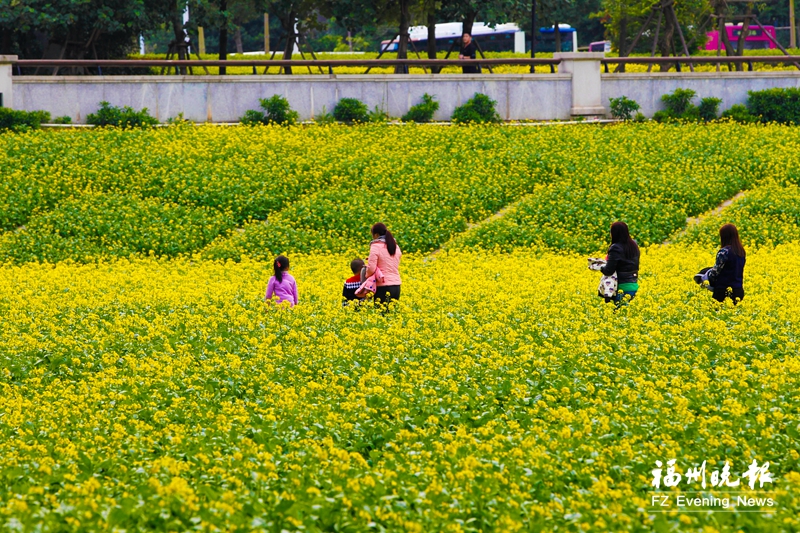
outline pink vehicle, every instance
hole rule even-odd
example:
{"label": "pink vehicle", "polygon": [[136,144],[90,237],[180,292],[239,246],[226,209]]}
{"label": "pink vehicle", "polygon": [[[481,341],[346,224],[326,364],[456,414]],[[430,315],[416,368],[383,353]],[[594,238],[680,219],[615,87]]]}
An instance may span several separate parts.
{"label": "pink vehicle", "polygon": [[[745,39],[744,49],[773,49],[777,47],[773,41],[776,37],[775,26],[764,26],[764,31],[758,26],[748,26],[748,33]],[[719,49],[724,50],[724,44],[719,41],[719,31],[707,32],[708,41],[705,47],[706,50],[715,50]],[[735,48],[742,30],[742,25],[726,25],[725,28],[729,39]]]}

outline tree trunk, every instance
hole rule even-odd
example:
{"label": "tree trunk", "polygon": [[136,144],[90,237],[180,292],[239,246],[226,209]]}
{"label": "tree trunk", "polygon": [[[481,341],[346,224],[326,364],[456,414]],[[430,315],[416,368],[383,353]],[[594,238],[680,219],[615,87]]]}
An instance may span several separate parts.
{"label": "tree trunk", "polygon": [[562,50],[561,34],[560,32],[559,23],[555,21],[554,28],[554,53],[560,53]]}
{"label": "tree trunk", "polygon": [[[718,30],[719,34],[718,37],[724,46],[727,57],[734,55],[734,51],[723,22],[719,17]],[[717,16],[724,18],[727,12],[727,6],[725,2],[719,2],[715,5]]]}
{"label": "tree trunk", "polygon": [[[748,4],[746,16],[742,23],[742,28],[738,39],[736,55],[740,56],[744,54],[744,48],[746,37],[749,32],[750,18],[749,18],[752,13],[752,5]],[[744,64],[740,62],[735,65],[736,71],[744,71]]]}
{"label": "tree trunk", "polygon": [[[619,41],[618,48],[620,57],[626,57],[628,50],[628,21],[626,8],[625,10],[624,6],[621,12],[619,31]],[[620,64],[617,70],[620,72],[625,72],[625,64]]]}
{"label": "tree trunk", "polygon": [[[280,20],[283,28],[287,35],[284,51],[282,59],[287,61],[292,59],[293,51],[297,38],[295,31],[295,17],[293,12],[291,12],[288,17],[282,17]],[[288,66],[283,68],[286,74],[292,74],[292,66]]]}
{"label": "tree trunk", "polygon": [[471,12],[467,13],[463,23],[462,34],[465,33],[472,35],[473,28],[476,16],[477,16],[477,12]]}
{"label": "tree trunk", "polygon": [[[532,0],[531,11],[531,30],[530,34],[531,42],[531,51],[530,49],[531,58],[536,58],[536,44],[537,22],[536,13],[537,5],[536,0]],[[530,65],[530,73],[535,73],[535,65]]]}
{"label": "tree trunk", "polygon": [[[660,44],[661,57],[669,57],[674,47],[674,38],[675,28],[673,18],[670,16],[665,16],[663,37]],[[668,72],[673,65],[672,63],[663,63],[660,67],[660,72]]]}
{"label": "tree trunk", "polygon": [[[427,14],[427,53],[429,59],[437,59],[437,48],[435,28],[436,22],[436,18],[435,7],[432,7],[430,11]],[[439,74],[439,67],[432,67],[431,71],[435,74]]]}
{"label": "tree trunk", "polygon": [[243,54],[244,50],[243,49],[243,44],[242,40],[241,27],[237,26],[234,36],[234,40],[237,52],[237,54]]}
{"label": "tree trunk", "polygon": [[[175,47],[179,60],[186,60],[185,53],[186,49],[183,45],[185,44],[185,33],[183,27],[183,13],[179,10],[177,2],[174,4],[175,9],[172,12],[171,17]],[[181,75],[186,75],[186,67],[180,67],[179,71]]]}
{"label": "tree trunk", "polygon": [[[408,46],[409,36],[408,31],[410,23],[410,0],[400,0],[400,7],[399,41],[397,56],[398,59],[407,59]],[[395,69],[395,74],[408,74],[408,67],[405,65],[398,65]]]}
{"label": "tree trunk", "polygon": [[0,55],[11,55],[11,30],[3,29],[0,33]]}
{"label": "tree trunk", "polygon": [[[219,60],[227,60],[228,23],[227,18],[223,22],[219,34]],[[227,0],[220,0],[219,7],[220,12],[227,11]],[[226,67],[223,66],[219,68],[219,75],[226,75]]]}

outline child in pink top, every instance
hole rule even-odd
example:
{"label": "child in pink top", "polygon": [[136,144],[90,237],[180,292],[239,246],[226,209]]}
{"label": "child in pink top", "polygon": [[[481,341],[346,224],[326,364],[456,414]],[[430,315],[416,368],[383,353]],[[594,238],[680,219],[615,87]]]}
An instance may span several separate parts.
{"label": "child in pink top", "polygon": [[266,293],[265,298],[268,303],[274,300],[272,298],[277,298],[276,303],[289,302],[292,307],[298,303],[298,293],[296,281],[288,272],[289,268],[289,261],[287,257],[281,255],[277,257],[274,263],[274,275],[269,280]]}

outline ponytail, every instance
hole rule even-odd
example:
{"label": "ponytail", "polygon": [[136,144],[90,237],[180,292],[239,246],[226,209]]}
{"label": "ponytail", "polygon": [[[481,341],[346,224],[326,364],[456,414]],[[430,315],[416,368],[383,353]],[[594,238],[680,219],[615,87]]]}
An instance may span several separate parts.
{"label": "ponytail", "polygon": [[386,247],[388,252],[390,256],[394,256],[397,250],[397,244],[391,232],[387,228],[385,224],[381,223],[377,223],[372,226],[371,230],[372,234],[376,234],[385,238]]}
{"label": "ponytail", "polygon": [[289,261],[287,257],[280,255],[275,259],[273,267],[274,267],[274,276],[277,282],[282,282],[283,278],[283,272],[289,268]]}
{"label": "ponytail", "polygon": [[387,230],[385,235],[386,239],[387,251],[389,252],[390,256],[394,256],[396,252],[397,248],[397,244],[391,232]]}

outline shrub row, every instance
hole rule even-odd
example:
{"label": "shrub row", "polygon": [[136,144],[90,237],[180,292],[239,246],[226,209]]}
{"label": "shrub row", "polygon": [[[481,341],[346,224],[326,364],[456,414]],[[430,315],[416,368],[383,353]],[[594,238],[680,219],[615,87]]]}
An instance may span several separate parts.
{"label": "shrub row", "polygon": [[[722,117],[743,123],[762,122],[772,122],[784,124],[800,124],[800,88],[775,88],[759,91],[749,91],[747,105],[737,104],[722,113]],[[699,105],[693,105],[696,94],[695,90],[679,88],[671,93],[661,96],[666,109],[656,112],[653,116],[653,120],[660,122],[691,121],[710,121],[719,118],[719,107],[722,102],[721,98],[709,97],[701,99]],[[624,96],[610,99],[611,115],[616,119],[641,121],[645,119],[644,115],[636,112],[641,108],[637,102]]]}
{"label": "shrub row", "polygon": [[25,131],[31,129],[37,129],[41,124],[50,121],[50,113],[43,111],[34,111],[30,112],[2,107],[0,107],[0,131],[8,130],[9,131]]}
{"label": "shrub row", "polygon": [[[97,126],[142,127],[158,124],[158,120],[149,115],[147,108],[137,111],[129,107],[121,107],[111,106],[107,101],[102,101],[98,110],[94,113],[90,113],[87,117],[87,123]],[[34,111],[13,110],[8,108],[0,108],[0,131],[25,131],[38,128],[44,123],[51,122],[51,116],[49,112],[40,110]],[[55,117],[52,122],[56,124],[72,124],[72,119],[68,116]]]}
{"label": "shrub row", "polygon": [[[390,117],[376,106],[371,112],[364,103],[354,98],[342,98],[329,114],[323,107],[323,112],[315,117],[315,122],[322,124],[337,122],[348,124],[375,122],[385,122]],[[287,99],[279,95],[275,95],[270,98],[260,100],[261,110],[248,110],[240,120],[241,123],[250,125],[259,124],[276,124],[291,125],[296,123],[298,116],[297,112],[292,110]],[[497,102],[482,93],[477,93],[469,101],[455,109],[451,119],[453,123],[498,123],[501,119],[495,109]],[[439,108],[439,103],[430,95],[425,92],[420,103],[411,107],[401,120],[405,122],[416,122],[421,123],[430,122]]]}

